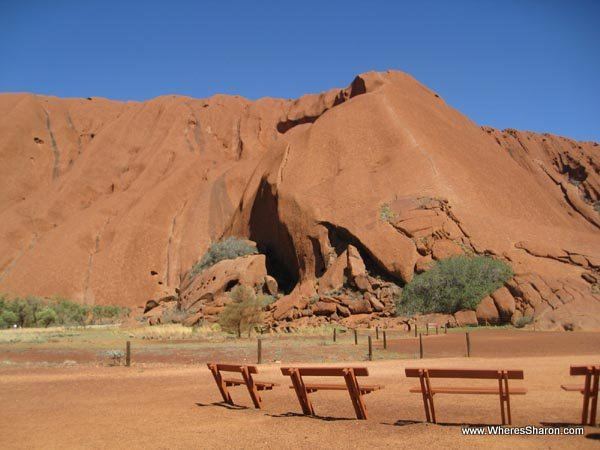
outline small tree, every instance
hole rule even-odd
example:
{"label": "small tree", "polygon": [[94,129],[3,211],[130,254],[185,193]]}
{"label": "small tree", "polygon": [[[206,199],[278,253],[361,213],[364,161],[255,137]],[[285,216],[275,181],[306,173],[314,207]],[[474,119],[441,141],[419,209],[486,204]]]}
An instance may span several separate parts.
{"label": "small tree", "polygon": [[219,323],[224,331],[236,333],[238,337],[241,337],[243,331],[247,331],[249,336],[253,327],[262,323],[263,319],[262,315],[263,305],[263,301],[257,297],[252,289],[246,286],[238,285],[229,294],[232,300],[232,302],[225,306],[224,310],[219,315]]}
{"label": "small tree", "polygon": [[6,310],[0,311],[0,328],[12,327],[13,325],[18,323],[18,318],[16,314],[12,311],[11,311],[7,309]]}
{"label": "small tree", "polygon": [[54,324],[58,321],[58,316],[56,312],[50,307],[46,307],[36,314],[36,324],[44,327],[48,327],[49,325]]}

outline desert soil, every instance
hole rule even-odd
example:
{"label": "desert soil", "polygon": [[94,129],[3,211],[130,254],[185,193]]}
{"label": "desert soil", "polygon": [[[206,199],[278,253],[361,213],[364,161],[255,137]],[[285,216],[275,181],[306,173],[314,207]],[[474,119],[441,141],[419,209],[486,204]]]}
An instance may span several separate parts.
{"label": "desert soil", "polygon": [[[526,386],[530,392],[525,396],[515,396],[511,398],[514,425],[577,424],[580,418],[581,395],[561,391],[560,384],[576,382],[568,374],[568,365],[600,361],[600,349],[597,336],[592,333],[535,333],[533,338],[522,332],[507,332],[504,341],[498,333],[483,333],[474,341],[483,356],[443,358],[382,360],[369,362],[355,360],[354,365],[368,365],[371,374],[369,382],[383,384],[386,388],[365,397],[370,417],[367,421],[354,420],[353,409],[345,392],[321,392],[311,395],[318,417],[304,417],[287,380],[280,375],[279,364],[260,365],[261,378],[281,383],[274,391],[263,393],[264,405],[262,410],[254,410],[244,388],[233,389],[233,397],[240,407],[224,406],[209,372],[203,364],[164,363],[136,363],[130,368],[84,364],[44,366],[34,362],[0,365],[0,448],[205,448],[209,447],[230,448],[370,448],[389,447],[422,448],[426,447],[461,448],[465,446],[503,448],[590,448],[599,446],[600,428],[586,427],[585,436],[526,436],[498,437],[461,435],[461,424],[496,424],[500,421],[498,399],[494,396],[440,396],[436,398],[437,425],[425,423],[421,397],[407,391],[414,383],[403,376],[403,369],[410,366],[451,367],[519,368],[525,370],[525,381],[513,384]],[[445,341],[450,347],[461,335],[426,338],[426,343],[442,347]],[[503,357],[509,348],[519,356],[536,347],[547,349],[539,356]],[[493,339],[500,354],[496,357],[484,350],[490,348]],[[391,347],[409,341],[390,341]],[[220,353],[226,359],[230,353]]]}

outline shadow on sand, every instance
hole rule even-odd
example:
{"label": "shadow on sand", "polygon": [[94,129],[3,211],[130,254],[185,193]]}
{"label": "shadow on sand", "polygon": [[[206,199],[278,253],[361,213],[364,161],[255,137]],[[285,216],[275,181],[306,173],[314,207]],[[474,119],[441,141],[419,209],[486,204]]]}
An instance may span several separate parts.
{"label": "shadow on sand", "polygon": [[217,406],[232,410],[247,410],[251,408],[245,406],[239,405],[230,405],[226,403],[222,402],[215,402],[213,403],[204,404],[202,403],[194,403],[197,404],[195,405],[200,407]]}
{"label": "shadow on sand", "polygon": [[305,415],[300,413],[288,412],[287,413],[277,414],[266,414],[267,416],[277,418],[300,417],[305,417],[325,421],[343,421],[358,420],[355,418],[344,418],[327,416],[313,415]]}

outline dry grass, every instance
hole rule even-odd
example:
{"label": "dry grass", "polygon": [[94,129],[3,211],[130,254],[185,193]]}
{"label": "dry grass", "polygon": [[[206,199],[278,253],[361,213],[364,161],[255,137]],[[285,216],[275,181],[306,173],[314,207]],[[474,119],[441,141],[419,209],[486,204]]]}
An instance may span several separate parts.
{"label": "dry grass", "polygon": [[37,343],[46,342],[49,340],[62,338],[74,335],[73,330],[63,327],[49,327],[47,328],[21,328],[0,330],[0,343]]}
{"label": "dry grass", "polygon": [[219,327],[214,325],[212,326],[205,325],[200,327],[187,327],[180,324],[166,324],[164,325],[148,326],[131,330],[131,336],[142,339],[159,340],[175,340],[197,338],[207,338],[215,336],[222,336],[222,334]]}

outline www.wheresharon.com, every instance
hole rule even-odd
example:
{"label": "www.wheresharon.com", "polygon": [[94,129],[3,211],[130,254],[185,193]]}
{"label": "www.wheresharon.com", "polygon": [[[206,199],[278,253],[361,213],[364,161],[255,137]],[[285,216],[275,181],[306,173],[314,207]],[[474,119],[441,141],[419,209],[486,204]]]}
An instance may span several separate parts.
{"label": "www.wheresharon.com", "polygon": [[583,426],[548,427],[538,427],[533,425],[520,427],[502,426],[493,426],[476,426],[462,427],[461,431],[463,435],[496,435],[500,436],[505,435],[584,435],[584,430]]}

